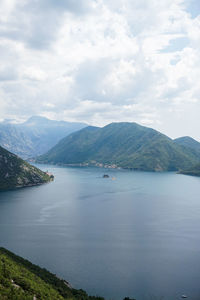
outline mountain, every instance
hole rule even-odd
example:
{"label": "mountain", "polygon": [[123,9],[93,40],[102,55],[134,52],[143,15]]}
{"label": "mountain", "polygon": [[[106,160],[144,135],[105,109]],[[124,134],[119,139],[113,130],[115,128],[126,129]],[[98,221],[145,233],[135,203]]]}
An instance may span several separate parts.
{"label": "mountain", "polygon": [[149,171],[173,171],[189,167],[194,164],[200,162],[200,155],[195,152],[193,153],[190,149],[177,144],[170,138],[153,129],[142,126],[135,123],[112,123],[102,128],[94,127],[90,126],[72,134],[62,140],[44,155],[38,157],[37,161],[47,163],[71,165],[94,165],[101,166],[118,167]]}
{"label": "mountain", "polygon": [[82,123],[76,123],[61,121],[50,120],[46,118],[38,116],[33,116],[23,123],[18,124],[14,124],[13,121],[6,120],[0,123],[0,145],[10,151],[16,154],[25,159],[40,155],[46,152],[56,144],[59,140],[76,131],[87,126],[86,124]]}
{"label": "mountain", "polygon": [[13,189],[13,188],[30,186],[42,184],[47,182],[53,179],[52,176],[51,176],[35,167],[29,164],[20,158],[0,146],[0,190]]}
{"label": "mountain", "polygon": [[85,300],[103,300],[103,298],[92,296],[88,296],[86,292],[82,290],[73,289],[66,280],[60,279],[55,275],[51,273],[45,269],[33,264],[27,260],[24,259],[18,256],[4,248],[0,248],[0,299],[9,300],[15,300],[13,299],[24,300],[42,299],[61,300],[65,299],[72,300],[76,300],[80,299]]}
{"label": "mountain", "polygon": [[199,142],[192,138],[188,136],[184,136],[186,137],[181,137],[174,140],[176,143],[182,146],[193,149],[194,150],[199,152],[200,154],[200,142]]}
{"label": "mountain", "polygon": [[187,169],[182,170],[178,173],[186,175],[196,176],[200,177],[200,164],[198,164],[196,165],[191,167]]}

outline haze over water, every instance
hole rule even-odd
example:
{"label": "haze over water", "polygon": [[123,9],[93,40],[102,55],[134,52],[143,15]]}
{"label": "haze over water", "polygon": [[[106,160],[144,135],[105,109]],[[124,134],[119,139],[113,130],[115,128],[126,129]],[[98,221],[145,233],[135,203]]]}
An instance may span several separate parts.
{"label": "haze over water", "polygon": [[[55,176],[55,181],[45,185],[0,193],[0,245],[47,269],[70,282],[74,288],[82,288],[92,295],[99,295],[111,299],[122,299],[126,296],[134,297],[138,300],[147,299],[150,295],[165,296],[166,300],[179,299],[182,294],[188,295],[190,299],[200,299],[200,287],[199,283],[200,273],[200,178],[191,177],[172,173],[159,173],[137,172],[121,170],[109,170],[94,168],[66,168],[42,165],[42,169],[51,171]],[[103,174],[109,174],[110,178],[102,179]]]}

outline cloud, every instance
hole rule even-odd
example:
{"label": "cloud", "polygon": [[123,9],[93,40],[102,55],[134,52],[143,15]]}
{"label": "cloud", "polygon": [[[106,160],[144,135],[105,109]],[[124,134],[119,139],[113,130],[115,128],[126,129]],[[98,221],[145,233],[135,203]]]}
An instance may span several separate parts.
{"label": "cloud", "polygon": [[31,6],[39,11],[43,10],[44,11],[56,10],[57,11],[68,11],[77,15],[81,15],[86,14],[92,9],[92,6],[93,2],[95,3],[95,1],[92,1],[91,0],[87,1],[83,0],[79,0],[78,5],[76,0],[56,0],[58,1],[50,0],[39,0],[32,3]]}
{"label": "cloud", "polygon": [[0,67],[0,81],[9,81],[16,80],[18,77],[17,71],[10,66],[6,66],[8,67]]}
{"label": "cloud", "polygon": [[[86,121],[94,125],[102,125],[114,121],[134,121],[157,128],[173,136],[176,128],[176,135],[187,130],[187,125],[184,121],[184,116],[190,111],[191,128],[199,127],[199,122],[196,118],[196,113],[199,109],[200,95],[198,79],[200,75],[200,47],[199,43],[200,35],[200,16],[192,12],[198,3],[193,0],[188,1],[178,0],[165,0],[161,1],[149,0],[80,0],[78,5],[76,0],[37,0],[33,1],[23,0],[1,0],[0,7],[2,13],[0,17],[0,55],[1,59],[0,76],[0,118],[14,118],[23,119],[32,115],[40,114],[57,119],[64,119],[74,121]],[[194,135],[199,136],[198,129]]]}
{"label": "cloud", "polygon": [[89,1],[79,0],[78,6],[76,1],[72,0],[55,0],[57,1],[49,0],[37,0],[33,1],[23,0],[18,1],[10,0],[7,5],[3,0],[2,7],[6,14],[5,18],[2,18],[2,22],[0,28],[0,35],[8,38],[12,40],[20,41],[30,48],[39,49],[45,49],[49,47],[56,39],[59,29],[62,25],[65,18],[70,18],[67,14],[71,13],[75,16],[83,16],[89,13],[92,8],[93,1],[87,0]]}

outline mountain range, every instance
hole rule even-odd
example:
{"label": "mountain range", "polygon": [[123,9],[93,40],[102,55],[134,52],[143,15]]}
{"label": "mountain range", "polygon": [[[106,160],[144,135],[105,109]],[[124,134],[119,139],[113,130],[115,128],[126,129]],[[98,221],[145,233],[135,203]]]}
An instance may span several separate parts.
{"label": "mountain range", "polygon": [[122,122],[120,123],[112,123],[102,128],[89,126],[69,135],[61,140],[61,141],[45,154],[38,157],[37,162],[42,163],[46,163],[68,165],[84,165],[105,166],[114,168],[119,167],[147,171],[175,171],[183,169],[187,169],[196,164],[200,163],[200,148],[198,148],[198,142],[194,140],[192,142],[185,138],[173,140],[165,135],[153,129],[139,125],[135,123],[130,123]]}
{"label": "mountain range", "polygon": [[5,122],[0,122],[0,145],[6,149],[12,152],[25,159],[37,156],[42,154],[46,152],[55,145],[61,139],[65,137],[71,133],[87,126],[87,124],[81,123],[76,123],[61,121],[50,120],[46,118],[38,116],[33,116],[23,123],[18,124],[14,124],[8,120],[3,121]]}
{"label": "mountain range", "polygon": [[4,190],[16,188],[29,186],[38,185],[51,181],[53,179],[53,175],[50,175],[42,171],[26,162],[12,153],[8,151],[0,146],[0,190]]}

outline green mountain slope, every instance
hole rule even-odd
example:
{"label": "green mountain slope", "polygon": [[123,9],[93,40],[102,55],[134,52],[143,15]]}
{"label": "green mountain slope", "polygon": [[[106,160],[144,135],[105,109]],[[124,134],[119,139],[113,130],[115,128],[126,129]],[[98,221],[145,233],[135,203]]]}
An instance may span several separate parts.
{"label": "green mountain slope", "polygon": [[188,136],[184,136],[186,137],[181,137],[174,140],[176,143],[182,146],[187,147],[199,152],[200,154],[200,142],[199,142],[192,138]]}
{"label": "green mountain slope", "polygon": [[114,167],[132,168],[140,170],[151,171],[178,170],[182,168],[187,168],[196,163],[200,162],[200,155],[191,151],[188,148],[180,146],[168,137],[152,129],[133,123],[112,123],[102,128],[92,127],[88,127],[70,135],[62,140],[48,152],[44,155],[40,156],[36,161],[40,162],[58,164],[64,164],[68,165],[72,164],[77,165],[108,165]]}
{"label": "green mountain slope", "polygon": [[20,158],[5,149],[1,147],[0,148],[0,190],[10,189],[18,187],[21,187],[37,185],[48,182],[52,179],[52,176],[50,176],[44,172],[43,172],[37,168],[29,164]]}
{"label": "green mountain slope", "polygon": [[0,145],[9,151],[16,154],[25,159],[33,157],[42,154],[46,152],[55,145],[59,140],[76,131],[87,126],[86,124],[80,123],[73,123],[69,122],[61,121],[50,120],[44,117],[34,116],[29,119],[25,122],[20,124],[14,124],[7,121],[0,122]]}
{"label": "green mountain slope", "polygon": [[35,299],[48,300],[58,300],[69,299],[74,300],[78,299],[87,300],[103,300],[103,298],[97,297],[88,296],[86,292],[82,290],[78,290],[71,288],[69,284],[64,280],[60,279],[53,274],[49,272],[45,269],[39,267],[3,248],[0,248],[0,299],[5,300],[31,300]]}
{"label": "green mountain slope", "polygon": [[181,170],[179,173],[187,175],[195,176],[199,176],[200,178],[200,164],[198,164],[196,165],[184,170]]}

